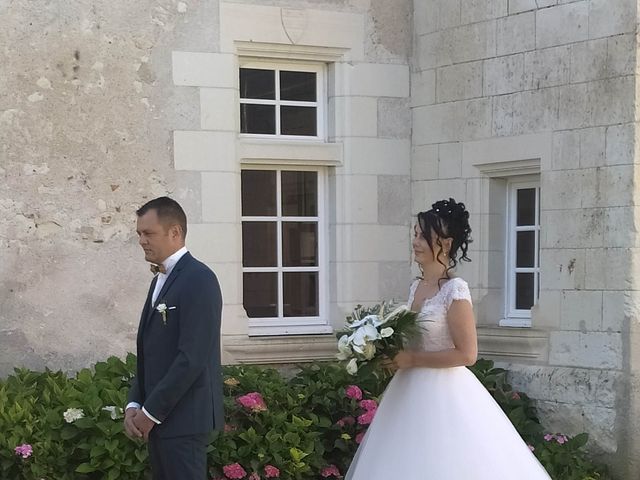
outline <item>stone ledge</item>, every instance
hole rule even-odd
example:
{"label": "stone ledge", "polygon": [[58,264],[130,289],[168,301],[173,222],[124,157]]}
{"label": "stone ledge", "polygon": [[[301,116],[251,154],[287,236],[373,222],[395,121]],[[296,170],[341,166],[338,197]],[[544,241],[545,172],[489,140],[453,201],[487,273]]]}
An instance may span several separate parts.
{"label": "stone ledge", "polygon": [[518,363],[546,363],[549,355],[549,333],[545,331],[529,328],[497,327],[477,326],[479,350],[479,357],[481,357],[503,362]]}
{"label": "stone ledge", "polygon": [[337,352],[337,341],[334,334],[327,335],[274,336],[251,337],[242,335],[224,336],[223,341],[223,350],[225,354],[224,364],[261,364],[276,363],[280,364],[329,360],[334,360]]}

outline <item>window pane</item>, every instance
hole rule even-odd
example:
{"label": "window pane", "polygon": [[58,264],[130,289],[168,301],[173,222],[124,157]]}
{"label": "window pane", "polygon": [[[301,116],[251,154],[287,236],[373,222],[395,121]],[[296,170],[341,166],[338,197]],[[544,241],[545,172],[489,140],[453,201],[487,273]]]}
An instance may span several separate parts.
{"label": "window pane", "polygon": [[535,225],[535,200],[536,188],[529,188],[527,189],[517,189],[517,226],[522,226]]}
{"label": "window pane", "polygon": [[256,69],[240,68],[240,98],[251,99],[268,99],[275,100],[275,71],[271,70]]}
{"label": "window pane", "polygon": [[282,214],[285,216],[318,216],[317,193],[317,172],[295,171],[282,171],[281,175],[282,193]]}
{"label": "window pane", "polygon": [[318,272],[284,272],[283,282],[284,306],[284,317],[315,316],[319,316],[318,303]]}
{"label": "window pane", "polygon": [[243,273],[243,305],[249,318],[278,317],[277,302],[277,273],[272,272],[258,273]]}
{"label": "window pane", "polygon": [[281,115],[281,135],[317,136],[317,130],[316,107],[282,106],[280,111]]}
{"label": "window pane", "polygon": [[241,173],[241,182],[242,216],[274,216],[277,214],[276,201],[277,193],[276,186],[276,171],[262,170],[243,170]]}
{"label": "window pane", "polygon": [[535,231],[523,231],[517,232],[516,249],[516,267],[534,267],[535,257]]}
{"label": "window pane", "polygon": [[516,273],[516,309],[530,310],[534,303],[534,273]]}
{"label": "window pane", "polygon": [[240,109],[241,133],[266,134],[275,134],[275,105],[270,105],[241,104]]}
{"label": "window pane", "polygon": [[243,262],[243,267],[273,267],[277,266],[277,250],[276,222],[242,222],[242,240]]}
{"label": "window pane", "polygon": [[317,253],[318,238],[317,233],[317,223],[313,222],[283,222],[282,226],[283,230],[283,266],[318,266]]}
{"label": "window pane", "polygon": [[310,72],[280,71],[280,96],[281,100],[300,101],[316,102],[316,73]]}

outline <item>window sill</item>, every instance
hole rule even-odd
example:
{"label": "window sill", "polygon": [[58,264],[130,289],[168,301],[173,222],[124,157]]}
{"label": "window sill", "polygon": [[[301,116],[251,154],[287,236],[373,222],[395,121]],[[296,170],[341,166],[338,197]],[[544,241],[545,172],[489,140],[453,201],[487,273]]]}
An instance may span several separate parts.
{"label": "window sill", "polygon": [[499,326],[502,327],[527,328],[529,328],[532,326],[530,317],[513,317],[511,318],[504,318],[499,321]]}
{"label": "window sill", "polygon": [[271,336],[250,337],[245,335],[227,335],[223,337],[224,364],[260,364],[309,362],[327,360],[334,360],[337,352],[337,341],[335,335],[331,334],[317,335]]}
{"label": "window sill", "polygon": [[548,360],[549,340],[549,333],[543,330],[535,329],[531,327],[500,327],[478,326],[479,357],[487,358],[498,361],[517,363],[544,363]]}
{"label": "window sill", "polygon": [[308,140],[297,141],[273,139],[256,139],[240,138],[238,142],[238,157],[243,164],[273,164],[321,166],[341,166],[343,162],[343,149],[341,143],[330,143]]}

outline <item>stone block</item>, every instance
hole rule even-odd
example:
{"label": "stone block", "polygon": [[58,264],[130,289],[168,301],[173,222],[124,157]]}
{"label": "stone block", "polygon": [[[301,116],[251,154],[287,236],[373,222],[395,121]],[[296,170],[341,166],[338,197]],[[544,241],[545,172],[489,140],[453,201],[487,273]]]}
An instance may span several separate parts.
{"label": "stone block", "polygon": [[494,135],[501,136],[507,136],[541,132],[553,130],[558,122],[557,117],[559,97],[557,89],[553,88],[547,88],[538,90],[528,91],[494,97],[493,106],[493,122],[492,126]]}
{"label": "stone block", "polygon": [[409,97],[409,88],[410,82],[408,65],[394,64],[360,63],[354,65],[351,73],[350,94],[355,96],[388,97]]}
{"label": "stone block", "polygon": [[541,212],[541,224],[549,227],[541,231],[541,248],[591,248],[604,246],[604,235],[605,213],[603,209],[583,209],[577,210],[546,210]]}
{"label": "stone block", "polygon": [[411,135],[411,112],[409,106],[409,98],[395,98],[385,97],[378,99],[377,134],[379,138],[392,138],[409,139]]}
{"label": "stone block", "polygon": [[636,207],[613,207],[605,209],[604,226],[604,245],[611,247],[636,247],[640,246],[640,213]]}
{"label": "stone block", "polygon": [[483,69],[482,62],[471,62],[462,64],[439,68],[437,71],[437,102],[445,102],[473,98],[482,96],[483,84]]}
{"label": "stone block", "polygon": [[525,79],[524,84],[526,89],[537,89],[561,85],[569,83],[570,78],[571,50],[571,46],[559,46],[524,53],[524,73]]}
{"label": "stone block", "polygon": [[567,331],[577,330],[583,333],[598,331],[602,329],[603,298],[602,291],[576,291],[568,290],[562,292],[561,307],[561,329]]}
{"label": "stone block", "polygon": [[234,132],[239,132],[239,111],[237,93],[236,89],[208,88],[200,88],[200,95],[201,129],[206,130],[229,131]]}
{"label": "stone block", "polygon": [[620,125],[613,125],[606,128],[606,165],[629,165],[634,163],[638,157],[636,143],[635,139],[636,137],[637,128],[635,123],[629,123]]}
{"label": "stone block", "polygon": [[607,147],[606,142],[606,133],[607,129],[604,127],[596,127],[579,130],[580,144],[580,168],[591,168],[603,166],[605,163],[605,151]]}
{"label": "stone block", "polygon": [[544,288],[549,290],[576,289],[583,289],[585,286],[585,249],[540,249],[541,270],[540,277],[544,279]]}
{"label": "stone block", "polygon": [[410,103],[411,107],[430,105],[435,103],[436,89],[436,72],[435,68],[430,70],[425,70],[411,74],[411,94]]}
{"label": "stone block", "polygon": [[589,1],[579,1],[577,2],[536,10],[536,46],[538,49],[582,41],[588,39],[589,19]]}
{"label": "stone block", "polygon": [[197,258],[206,263],[227,264],[232,264],[236,268],[241,268],[242,256],[242,243],[241,224],[223,223],[211,223],[191,224],[188,225],[187,246],[192,254]]}
{"label": "stone block", "polygon": [[241,216],[240,202],[241,196],[240,177],[240,173],[218,172],[202,172],[202,218],[205,223],[216,222],[220,222],[239,223]]}
{"label": "stone block", "polygon": [[411,173],[411,179],[415,181],[424,180],[433,180],[438,178],[439,161],[438,152],[438,145],[434,144],[435,145],[424,145],[414,147],[412,152]]}
{"label": "stone block", "polygon": [[415,145],[472,140],[489,137],[491,133],[491,98],[482,98],[422,107],[413,109],[413,141]]}
{"label": "stone block", "polygon": [[336,194],[335,192],[336,204],[341,207],[336,208],[336,217],[335,222],[339,224],[372,223],[378,222],[378,177],[374,175],[338,175],[335,177],[336,185]]}
{"label": "stone block", "polygon": [[589,3],[589,38],[595,38],[611,36],[634,31],[636,24],[636,3],[628,0],[591,0]]}
{"label": "stone block", "polygon": [[559,131],[553,133],[553,146],[552,169],[557,170],[577,169],[580,165],[580,131]]}
{"label": "stone block", "polygon": [[443,143],[438,146],[438,177],[442,179],[445,178],[457,178],[461,177],[462,148],[462,144],[458,142],[454,143]]}
{"label": "stone block", "polygon": [[392,175],[410,175],[410,149],[411,145],[409,140],[396,139],[358,138],[344,139],[345,167],[350,173],[357,174]]}
{"label": "stone block", "polygon": [[377,99],[372,97],[334,97],[330,99],[330,109],[332,106],[335,113],[335,132],[331,132],[337,137],[376,137],[378,129],[378,120]]}
{"label": "stone block", "polygon": [[607,39],[598,39],[576,43],[570,46],[571,52],[571,59],[570,63],[571,69],[571,82],[585,82],[608,77],[607,66]]}
{"label": "stone block", "polygon": [[466,202],[465,193],[466,187],[464,179],[452,179],[450,180],[442,180],[414,182],[412,188],[412,214],[417,214],[418,212],[428,210],[434,202],[452,197],[459,201]]}
{"label": "stone block", "polygon": [[508,0],[465,0],[462,2],[461,15],[461,23],[463,24],[484,21],[506,16],[508,11]]}
{"label": "stone block", "polygon": [[603,291],[603,307],[602,330],[611,333],[619,333],[625,330],[625,325],[627,322],[628,318],[637,318],[640,311],[640,301],[636,298],[634,294],[628,291]]}
{"label": "stone block", "polygon": [[508,11],[509,15],[513,15],[522,12],[534,10],[538,8],[536,0],[508,0]]}
{"label": "stone block", "polygon": [[588,100],[592,106],[592,114],[591,123],[594,125],[603,125],[632,122],[635,118],[635,108],[633,100],[635,97],[635,85],[633,77],[617,77],[619,78],[608,79],[590,83]]}
{"label": "stone block", "polygon": [[406,176],[388,176],[382,175],[378,177],[378,192],[377,196],[378,204],[378,212],[377,219],[379,224],[384,225],[403,225],[408,226],[411,217],[410,206],[410,199],[411,195],[410,186],[410,177]]}
{"label": "stone block", "polygon": [[228,132],[194,131],[174,131],[174,166],[176,170],[222,171],[226,172],[239,171],[239,165],[236,158],[236,133]]}
{"label": "stone block", "polygon": [[410,283],[407,279],[411,279],[410,263],[406,261],[404,262],[383,262],[379,263],[378,289],[382,299],[394,300],[398,302],[406,302],[408,299]]}
{"label": "stone block", "polygon": [[622,368],[622,340],[620,334],[595,332],[587,333],[558,331],[550,333],[550,354],[549,361],[551,365],[588,368],[617,369]]}
{"label": "stone block", "polygon": [[557,127],[560,129],[574,129],[587,127],[592,125],[592,114],[593,106],[589,97],[589,85],[585,83],[581,84],[569,85],[558,87],[559,95],[559,102]]}
{"label": "stone block", "polygon": [[635,186],[640,178],[640,175],[637,169],[630,165],[619,165],[617,166],[605,167],[598,170],[598,180],[597,191],[599,195],[600,206],[609,207],[619,207],[635,205],[636,201]]}
{"label": "stone block", "polygon": [[629,75],[634,74],[636,66],[635,62],[636,42],[635,34],[631,34],[619,35],[607,38],[607,76],[611,77]]}
{"label": "stone block", "polygon": [[631,288],[632,284],[626,272],[634,271],[633,269],[638,267],[639,261],[633,248],[614,248],[608,247],[601,249],[585,250],[586,258],[586,277],[585,288],[590,289],[619,290],[627,290]]}
{"label": "stone block", "polygon": [[497,55],[499,56],[523,52],[530,51],[535,49],[535,12],[528,12],[520,14],[504,17],[497,20]]}
{"label": "stone block", "polygon": [[335,271],[336,278],[335,283],[337,287],[336,294],[336,301],[348,303],[361,302],[373,302],[378,303],[381,299],[381,293],[379,289],[379,263],[374,261],[369,262],[339,262],[335,263]]}
{"label": "stone block", "polygon": [[172,53],[173,71],[173,81],[175,85],[182,86],[191,86],[225,88],[238,88],[238,68],[236,56],[232,54],[211,53],[197,52],[182,52],[176,51]]}
{"label": "stone block", "polygon": [[483,92],[485,96],[507,94],[523,90],[524,72],[524,55],[521,54],[507,56],[490,59],[484,61],[484,88]]}
{"label": "stone block", "polygon": [[336,262],[377,262],[390,261],[399,262],[407,260],[411,246],[410,242],[409,229],[405,226],[367,225],[338,225],[334,226],[336,238]]}
{"label": "stone block", "polygon": [[416,35],[421,35],[460,25],[461,7],[461,0],[426,0],[414,3],[414,26]]}

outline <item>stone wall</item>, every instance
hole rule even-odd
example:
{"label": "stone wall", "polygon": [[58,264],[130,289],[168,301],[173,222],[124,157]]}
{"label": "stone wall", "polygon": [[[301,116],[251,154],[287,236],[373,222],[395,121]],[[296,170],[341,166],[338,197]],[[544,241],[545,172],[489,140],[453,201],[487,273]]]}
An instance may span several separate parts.
{"label": "stone wall", "polygon": [[[508,359],[495,350],[483,349],[514,370],[512,383],[536,398],[545,425],[572,435],[582,430],[591,433],[591,448],[613,461],[625,478],[636,478],[640,469],[630,452],[638,449],[631,431],[638,431],[637,404],[640,393],[637,386],[638,353],[638,324],[636,284],[638,269],[637,200],[636,3],[630,0],[537,1],[529,0],[432,0],[414,2],[415,52],[412,72],[413,151],[412,166],[412,208],[415,213],[440,197],[451,196],[469,203],[474,231],[473,263],[460,271],[473,284],[481,339],[484,331],[493,332],[504,316],[505,275],[504,270],[504,184],[511,176],[536,174],[541,186],[541,287],[538,305],[532,311],[531,330],[548,340],[523,363],[513,348]],[[512,329],[513,342],[522,342],[518,329]]]}

